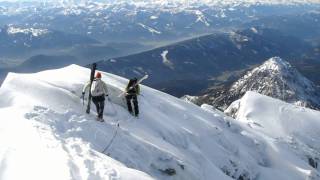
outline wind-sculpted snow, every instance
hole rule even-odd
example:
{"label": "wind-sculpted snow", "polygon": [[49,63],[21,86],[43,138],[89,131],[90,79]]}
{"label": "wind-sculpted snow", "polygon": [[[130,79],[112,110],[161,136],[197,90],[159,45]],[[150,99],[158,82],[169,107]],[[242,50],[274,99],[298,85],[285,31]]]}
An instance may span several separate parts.
{"label": "wind-sculpted snow", "polygon": [[[84,113],[85,109],[79,97],[83,85],[88,79],[91,70],[74,65],[65,68],[40,72],[35,74],[9,74],[1,87],[0,92],[1,99],[0,104],[0,179],[10,180],[21,179],[94,179],[165,179],[220,180],[241,179],[245,180],[262,179],[296,179],[317,178],[318,171],[310,166],[309,159],[316,163],[319,143],[312,140],[320,133],[309,128],[318,127],[315,118],[303,126],[296,139],[285,139],[293,132],[291,128],[278,135],[267,130],[267,125],[264,130],[254,128],[246,123],[236,121],[220,112],[204,105],[202,108],[145,86],[141,86],[142,94],[139,98],[139,102],[141,114],[139,118],[133,117],[127,112],[123,97],[118,97],[128,80],[108,73],[102,73],[103,79],[108,85],[110,92],[110,99],[106,101],[105,118],[105,123],[95,121],[94,107],[90,116]],[[319,116],[318,112],[306,110],[300,117],[305,116],[309,119]],[[288,105],[284,112],[296,112],[295,108]],[[111,140],[115,133],[115,138],[107,150],[102,152]],[[310,138],[305,138],[304,131],[309,131]],[[305,145],[300,148],[295,148],[299,145]],[[274,101],[279,102],[271,98],[270,103]]]}

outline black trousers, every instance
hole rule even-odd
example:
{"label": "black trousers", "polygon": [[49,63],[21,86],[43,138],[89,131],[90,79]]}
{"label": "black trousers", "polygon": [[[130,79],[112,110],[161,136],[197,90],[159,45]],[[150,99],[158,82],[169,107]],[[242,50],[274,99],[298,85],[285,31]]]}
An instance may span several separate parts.
{"label": "black trousers", "polygon": [[93,95],[92,100],[96,107],[98,115],[99,118],[103,118],[103,114],[104,108],[105,99],[104,95],[100,96],[96,96],[94,97]]}
{"label": "black trousers", "polygon": [[139,114],[139,110],[137,98],[137,95],[133,94],[128,94],[130,95],[126,95],[126,98],[128,110],[131,114],[133,112],[132,108],[131,101],[132,100],[134,107],[135,115],[137,116]]}

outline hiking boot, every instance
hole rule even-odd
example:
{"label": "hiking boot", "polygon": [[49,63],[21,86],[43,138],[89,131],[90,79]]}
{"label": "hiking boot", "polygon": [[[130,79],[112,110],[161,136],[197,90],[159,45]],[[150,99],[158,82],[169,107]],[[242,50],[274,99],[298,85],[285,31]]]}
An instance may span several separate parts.
{"label": "hiking boot", "polygon": [[97,117],[96,120],[102,122],[104,122],[104,119],[99,117]]}

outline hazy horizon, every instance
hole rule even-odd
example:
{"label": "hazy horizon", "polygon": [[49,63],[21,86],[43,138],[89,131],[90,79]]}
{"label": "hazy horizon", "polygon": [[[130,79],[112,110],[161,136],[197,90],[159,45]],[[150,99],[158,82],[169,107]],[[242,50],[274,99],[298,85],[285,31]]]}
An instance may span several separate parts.
{"label": "hazy horizon", "polygon": [[226,0],[223,2],[222,2],[219,0],[0,0],[0,2],[50,2],[69,3],[75,3],[94,2],[105,2],[109,3],[114,2],[114,3],[122,1],[135,2],[139,2],[143,1],[144,2],[148,1],[157,3],[166,2],[176,2],[191,3],[195,2],[212,3],[220,3],[218,2],[224,3],[241,2],[245,2],[252,3],[259,2],[268,3],[275,2],[280,4],[290,2],[310,3],[320,3],[320,1],[318,0]]}

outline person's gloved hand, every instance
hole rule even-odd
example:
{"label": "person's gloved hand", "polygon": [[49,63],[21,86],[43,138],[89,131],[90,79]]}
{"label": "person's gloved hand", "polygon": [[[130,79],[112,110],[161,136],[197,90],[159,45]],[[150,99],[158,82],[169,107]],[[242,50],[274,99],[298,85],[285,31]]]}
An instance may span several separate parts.
{"label": "person's gloved hand", "polygon": [[85,92],[82,92],[81,99],[83,99],[85,95]]}

